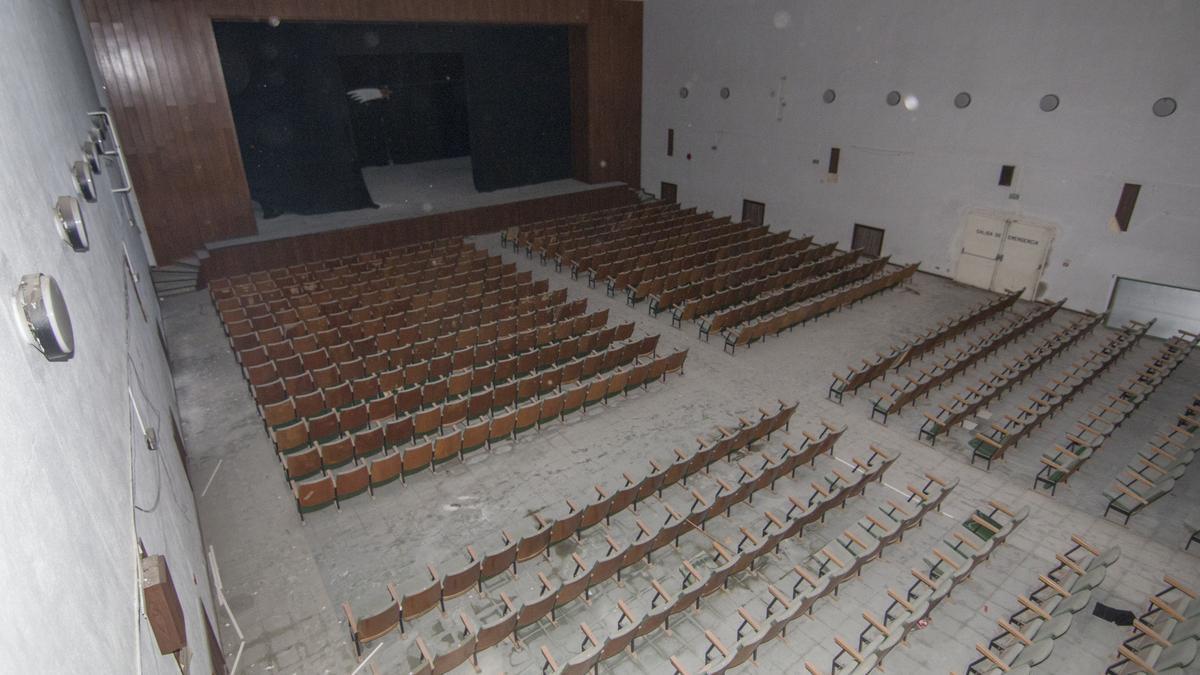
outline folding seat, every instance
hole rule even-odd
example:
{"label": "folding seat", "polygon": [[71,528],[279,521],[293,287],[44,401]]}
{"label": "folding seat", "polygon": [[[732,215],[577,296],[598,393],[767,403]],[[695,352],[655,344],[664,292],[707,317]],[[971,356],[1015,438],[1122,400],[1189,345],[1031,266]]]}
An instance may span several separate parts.
{"label": "folding seat", "polygon": [[451,371],[451,356],[448,354],[442,354],[442,355],[434,357],[429,360],[429,377],[433,378],[444,377],[449,375]]}
{"label": "folding seat", "polygon": [[293,354],[282,358],[275,359],[273,363],[280,377],[292,377],[303,373],[306,369],[299,355]]}
{"label": "folding seat", "polygon": [[362,358],[355,358],[350,360],[338,363],[338,370],[341,378],[345,381],[350,381],[362,378],[367,374],[364,365]]}
{"label": "folding seat", "polygon": [[363,361],[364,371],[368,374],[378,374],[387,370],[390,366],[389,355],[385,352],[373,352],[362,357]]}
{"label": "folding seat", "polygon": [[318,449],[310,447],[293,453],[280,455],[284,468],[286,477],[290,482],[304,480],[323,471],[322,461]]}
{"label": "folding seat", "polygon": [[315,384],[310,374],[306,373],[283,379],[283,384],[289,396],[295,397],[304,394],[309,393],[315,390]]}
{"label": "folding seat", "polygon": [[[304,370],[312,370],[329,366],[331,362],[327,353],[323,348],[315,348],[314,350],[302,351],[297,350],[300,361]],[[296,346],[296,340],[293,340],[293,346]]]}
{"label": "folding seat", "polygon": [[333,474],[335,486],[335,500],[340,502],[363,493],[370,489],[370,476],[368,467],[364,464]]}
{"label": "folding seat", "polygon": [[517,411],[505,408],[493,416],[489,425],[489,431],[488,444],[490,448],[493,443],[507,439],[515,435],[515,428],[517,415]]}
{"label": "folding seat", "polygon": [[412,415],[406,415],[385,423],[383,427],[386,446],[389,448],[394,448],[408,443],[412,441],[414,436],[414,420]]}
{"label": "folding seat", "polygon": [[260,344],[269,344],[283,342],[287,342],[283,329],[279,327],[269,327],[256,330]]}
{"label": "folding seat", "polygon": [[395,392],[394,397],[396,414],[403,415],[414,411],[421,407],[421,386],[413,385]]}
{"label": "folding seat", "polygon": [[401,450],[402,460],[402,470],[401,477],[402,481],[409,476],[431,467],[433,455],[433,441],[422,441]]}
{"label": "folding seat", "polygon": [[366,403],[359,402],[341,409],[336,412],[340,433],[347,434],[355,432],[366,428],[369,424],[369,417]]}
{"label": "folding seat", "polygon": [[518,406],[516,413],[514,431],[514,437],[525,431],[534,427],[538,422],[540,416],[541,404],[539,400],[531,400]]}
{"label": "folding seat", "polygon": [[439,431],[441,416],[441,407],[435,406],[419,411],[413,415],[413,428],[414,438],[420,438]]}
{"label": "folding seat", "polygon": [[605,396],[604,397],[604,403],[607,404],[608,399],[619,393],[624,394],[629,375],[631,369],[619,370],[615,372],[608,378]]}
{"label": "folding seat", "polygon": [[256,386],[265,385],[278,379],[279,378],[274,361],[267,361],[257,365],[247,366],[242,369],[252,392]]}
{"label": "folding seat", "polygon": [[346,436],[320,443],[317,446],[323,468],[328,471],[345,465],[354,462],[354,449],[352,439]]}
{"label": "folding seat", "polygon": [[265,428],[270,429],[288,424],[298,419],[296,409],[296,404],[294,399],[288,398],[280,402],[264,405],[259,407],[259,411],[263,419]]}
{"label": "folding seat", "polygon": [[540,414],[537,420],[537,424],[539,429],[545,424],[560,418],[564,409],[565,394],[561,393],[557,393],[541,400]]}
{"label": "folding seat", "polygon": [[354,403],[353,392],[349,383],[344,383],[322,390],[324,394],[324,408],[335,411],[349,406]]}
{"label": "folding seat", "polygon": [[421,389],[421,402],[422,406],[428,406],[438,404],[446,399],[448,391],[448,382],[444,377],[426,382]]}
{"label": "folding seat", "polygon": [[315,388],[320,389],[324,389],[334,387],[342,383],[342,379],[335,365],[329,365],[324,367],[313,369],[309,371]]}
{"label": "folding seat", "polygon": [[515,376],[517,372],[517,357],[509,357],[495,362],[494,378],[493,379],[494,382],[504,382],[509,380]]}
{"label": "folding seat", "polygon": [[278,360],[296,356],[292,346],[292,342],[285,340],[281,340],[276,342],[256,342],[256,345],[263,345],[264,350],[266,350],[266,355],[273,360]]}
{"label": "folding seat", "polygon": [[435,472],[437,465],[455,457],[461,458],[462,444],[462,430],[455,429],[437,437],[434,441],[433,452],[433,467]]}
{"label": "folding seat", "polygon": [[353,434],[352,439],[355,455],[360,461],[364,461],[374,455],[384,450],[385,437],[383,428],[378,427],[358,432]]}
{"label": "folding seat", "polygon": [[304,514],[319,510],[335,503],[336,493],[332,476],[326,476],[311,481],[296,483],[292,483],[292,489],[298,512],[302,522],[304,519]]}
{"label": "folding seat", "polygon": [[476,367],[490,366],[495,357],[495,343],[490,341],[478,344],[472,351],[472,365]]}
{"label": "folding seat", "polygon": [[532,399],[537,395],[540,389],[541,377],[536,373],[523,378],[516,383],[516,401],[519,403]]}
{"label": "folding seat", "polygon": [[471,384],[473,377],[473,371],[468,368],[455,371],[450,374],[447,381],[447,395],[453,397],[465,394],[471,390]]}
{"label": "folding seat", "polygon": [[425,382],[429,377],[429,362],[426,360],[419,360],[404,367],[404,380],[407,385],[419,385]]}
{"label": "folding seat", "polygon": [[327,442],[335,438],[339,435],[338,419],[336,412],[330,412],[311,418],[307,420],[308,430],[310,438],[315,442],[322,443]]}
{"label": "folding seat", "polygon": [[392,482],[400,477],[402,469],[402,455],[397,453],[370,460],[368,467],[372,494],[380,487]]}
{"label": "folding seat", "polygon": [[583,406],[584,412],[590,406],[598,402],[605,401],[609,386],[609,378],[599,377],[587,383],[587,389]]}
{"label": "folding seat", "polygon": [[517,357],[515,372],[516,376],[522,376],[532,372],[537,369],[539,361],[539,355],[538,351],[532,349],[521,353]]}
{"label": "folding seat", "polygon": [[275,444],[276,452],[280,454],[290,453],[308,446],[311,440],[308,426],[304,420],[298,420],[293,423],[274,428],[269,431]]}
{"label": "folding seat", "polygon": [[448,334],[440,335],[432,339],[434,343],[433,349],[435,353],[441,355],[449,355],[453,353],[456,347],[456,341],[454,332]]}
{"label": "folding seat", "polygon": [[350,383],[352,390],[354,400],[359,401],[370,401],[377,398],[381,395],[378,379],[372,375],[368,375],[354,380]]}
{"label": "folding seat", "polygon": [[643,363],[635,366],[629,371],[628,378],[624,388],[626,395],[629,390],[639,387],[645,388],[649,375],[650,367],[651,363]]}
{"label": "folding seat", "polygon": [[468,399],[464,397],[448,401],[441,406],[440,430],[444,431],[446,428],[464,421],[467,419],[468,409]]}
{"label": "folding seat", "polygon": [[378,375],[378,380],[380,391],[385,394],[391,393],[402,388],[404,384],[404,368],[397,367],[389,370],[380,371]]}
{"label": "folding seat", "polygon": [[[340,347],[344,344],[345,349],[349,350],[349,344],[344,342],[336,327],[326,327],[318,329],[318,320],[314,320],[306,323],[320,345],[328,349],[338,346]],[[330,356],[336,360],[336,358],[331,351]]]}

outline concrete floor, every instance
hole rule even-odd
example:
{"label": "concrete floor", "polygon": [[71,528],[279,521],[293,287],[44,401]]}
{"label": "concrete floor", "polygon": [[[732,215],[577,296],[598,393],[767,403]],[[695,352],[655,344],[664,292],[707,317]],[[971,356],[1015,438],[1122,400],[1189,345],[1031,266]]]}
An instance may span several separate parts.
{"label": "concrete floor", "polygon": [[[205,291],[169,299],[163,305],[205,543],[213,545],[228,598],[248,642],[239,672],[346,673],[357,665],[339,604],[347,601],[362,615],[387,604],[386,583],[395,582],[402,593],[425,585],[427,562],[444,572],[461,568],[468,543],[481,552],[499,547],[501,528],[517,536],[533,530],[532,514],[561,515],[566,496],[582,504],[597,484],[617,488],[623,471],[643,475],[649,458],[665,458],[674,447],[694,449],[696,436],[783,399],[800,403],[789,434],[775,436],[762,448],[776,454],[804,430],[818,431],[820,418],[850,426],[834,451],[840,461],[867,454],[871,442],[902,456],[878,485],[783,550],[787,555],[711,598],[669,636],[658,634],[633,658],[624,655],[601,665],[605,672],[663,672],[671,654],[696,668],[703,660],[702,628],[727,627],[735,607],[762,596],[769,581],[895,494],[888,486],[919,485],[924,470],[962,479],[943,509],[848,584],[838,600],[820,602],[814,615],[759,652],[759,671],[798,673],[803,659],[828,670],[835,634],[854,639],[863,626],[862,610],[880,615],[886,607],[885,588],[907,588],[908,570],[987,498],[1031,507],[1033,514],[976,574],[935,611],[931,624],[888,658],[890,672],[962,672],[975,655],[973,645],[994,635],[997,618],[1007,617],[1076,533],[1100,547],[1119,545],[1124,553],[1094,597],[1107,604],[1140,611],[1168,572],[1191,584],[1200,583],[1200,549],[1185,554],[1183,519],[1200,505],[1200,470],[1192,468],[1175,490],[1124,526],[1100,519],[1104,502],[1098,496],[1151,433],[1163,428],[1200,384],[1200,356],[1192,355],[1055,498],[1030,490],[1039,454],[1052,446],[1090,403],[1131,374],[1160,344],[1148,338],[989,473],[970,465],[964,429],[932,448],[915,440],[920,413],[969,383],[965,376],[883,426],[868,420],[869,394],[864,391],[841,406],[824,399],[831,373],[990,296],[985,292],[921,274],[908,285],[729,356],[718,342],[698,342],[693,325],[673,330],[666,317],[646,317],[644,303],[635,308],[500,247],[496,236],[476,242],[589,300],[590,309],[610,308],[610,324],[633,318],[641,331],[662,333],[659,349],[690,348],[685,375],[492,450],[383,489],[373,498],[362,496],[299,521],[275,456]],[[632,575],[623,588],[605,581],[590,606],[577,602],[558,617],[522,631],[523,649],[505,643],[481,655],[482,672],[536,673],[543,665],[537,647],[546,644],[561,662],[579,650],[579,621],[611,631],[616,625],[616,600],[644,593],[650,576],[674,574],[679,557],[696,556],[710,545],[700,537]],[[522,566],[520,576],[487,585],[487,598],[473,593],[452,602],[447,617],[431,611],[402,636],[396,632],[369,646],[379,672],[406,671],[417,663],[415,633],[442,652],[459,611],[487,619],[501,590],[530,600],[538,590],[534,571],[569,574],[568,551],[556,550],[550,561]],[[1057,673],[1095,673],[1110,660],[1125,632],[1083,611],[1042,670]],[[1103,327],[993,406],[996,415],[1011,411],[1029,387],[1042,382],[1109,334]],[[222,612],[221,643],[232,654],[238,641]],[[1048,325],[1008,348],[1006,358],[1048,331]],[[720,539],[737,536],[734,518],[714,533]],[[632,517],[613,520],[616,533],[632,526]],[[824,458],[812,475],[837,464]],[[814,476],[796,475],[801,487]]]}
{"label": "concrete floor", "polygon": [[595,189],[616,183],[590,184],[571,179],[565,179],[488,192],[478,192],[474,185],[470,156],[408,164],[363,168],[363,177],[372,199],[380,207],[313,215],[285,214],[266,220],[255,208],[257,234],[207,244],[209,249],[352,227],[420,216]]}

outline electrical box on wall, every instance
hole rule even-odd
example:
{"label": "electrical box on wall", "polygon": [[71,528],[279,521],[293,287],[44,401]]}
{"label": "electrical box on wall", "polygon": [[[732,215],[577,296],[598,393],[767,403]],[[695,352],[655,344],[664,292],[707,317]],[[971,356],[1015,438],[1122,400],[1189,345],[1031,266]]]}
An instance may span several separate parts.
{"label": "electrical box on wall", "polygon": [[142,576],[145,612],[155,637],[160,653],[165,654],[177,653],[186,647],[186,632],[183,611],[164,556],[155,555],[142,558]]}

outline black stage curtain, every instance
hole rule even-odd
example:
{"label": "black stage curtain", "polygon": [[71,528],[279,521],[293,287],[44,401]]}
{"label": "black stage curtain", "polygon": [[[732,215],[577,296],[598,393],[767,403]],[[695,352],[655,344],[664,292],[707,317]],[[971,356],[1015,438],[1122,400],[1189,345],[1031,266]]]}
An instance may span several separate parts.
{"label": "black stage curtain", "polygon": [[285,24],[276,28],[260,23],[216,22],[214,28],[251,197],[260,204],[267,219],[285,213],[313,214],[375,207],[363,181],[352,132],[348,103],[332,41],[333,33],[320,24]]}
{"label": "black stage curtain", "polygon": [[570,93],[567,27],[482,26],[473,29],[466,48],[466,68],[471,152],[476,190],[487,191],[566,178],[571,174]]}

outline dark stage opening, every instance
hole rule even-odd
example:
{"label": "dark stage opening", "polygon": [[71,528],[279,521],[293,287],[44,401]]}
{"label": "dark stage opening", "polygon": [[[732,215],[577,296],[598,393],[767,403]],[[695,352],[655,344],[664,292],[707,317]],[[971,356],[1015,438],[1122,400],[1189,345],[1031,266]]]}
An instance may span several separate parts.
{"label": "dark stage opening", "polygon": [[[214,29],[250,194],[266,219],[283,214],[318,214],[374,207],[385,184],[390,199],[404,190],[403,181],[431,181],[468,162],[473,190],[485,192],[570,178],[572,169],[571,74],[566,26],[524,26],[429,24],[287,23],[275,27],[262,23],[216,21]],[[369,167],[371,183],[364,179],[363,167]]]}

